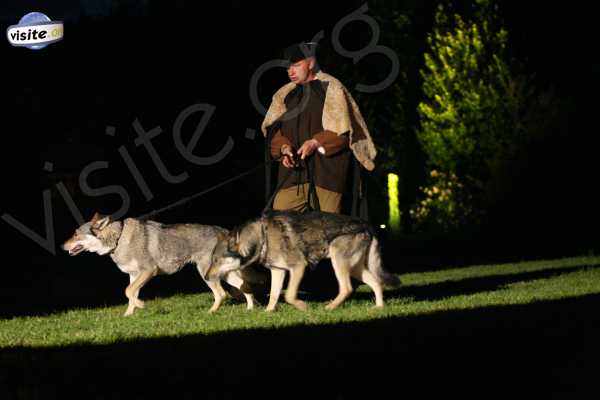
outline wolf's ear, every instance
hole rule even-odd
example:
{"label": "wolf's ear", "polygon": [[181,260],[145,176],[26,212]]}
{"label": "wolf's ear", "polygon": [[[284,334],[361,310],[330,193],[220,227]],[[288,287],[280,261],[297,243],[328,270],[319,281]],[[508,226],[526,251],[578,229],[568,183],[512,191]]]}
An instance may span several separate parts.
{"label": "wolf's ear", "polygon": [[95,212],[90,221],[93,224],[99,219],[103,217],[97,212]]}
{"label": "wolf's ear", "polygon": [[97,230],[101,230],[105,228],[106,226],[112,222],[110,215],[106,216],[100,216],[97,212],[92,220],[92,229]]}

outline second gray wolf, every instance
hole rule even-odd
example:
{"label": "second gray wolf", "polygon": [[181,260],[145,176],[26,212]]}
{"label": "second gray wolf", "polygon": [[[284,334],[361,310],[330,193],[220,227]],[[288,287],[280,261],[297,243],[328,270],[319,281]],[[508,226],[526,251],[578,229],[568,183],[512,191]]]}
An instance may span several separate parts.
{"label": "second gray wolf", "polygon": [[[143,221],[131,218],[120,221],[95,213],[91,220],[81,225],[62,246],[72,257],[84,251],[94,252],[100,255],[109,255],[122,272],[128,273],[131,281],[124,292],[129,301],[125,316],[132,315],[136,308],[144,308],[144,302],[138,298],[140,289],[153,277],[160,274],[172,274],[178,271],[187,263],[194,263],[203,278],[206,274],[214,248],[220,239],[224,239],[228,233],[226,229],[216,226],[193,224],[164,224],[153,221]],[[224,280],[241,291],[246,299],[248,310],[254,307],[254,298],[247,280],[250,273],[236,271],[223,276]],[[206,281],[214,296],[214,303],[208,312],[213,312],[217,310],[227,295],[219,280]]]}
{"label": "second gray wolf", "polygon": [[376,307],[384,307],[383,290],[384,285],[395,286],[400,284],[399,278],[383,270],[379,243],[370,225],[363,220],[339,214],[320,212],[269,211],[259,218],[241,225],[230,232],[226,239],[219,242],[215,248],[211,264],[206,276],[207,280],[221,278],[227,274],[244,268],[256,262],[260,263],[271,270],[271,289],[267,311],[274,310],[281,292],[286,272],[290,274],[289,282],[285,295],[286,302],[303,311],[307,305],[296,297],[306,266],[315,265],[323,259],[331,259],[339,287],[338,296],[325,307],[329,309],[334,309],[346,300],[352,292],[351,277],[362,281],[374,291]]}

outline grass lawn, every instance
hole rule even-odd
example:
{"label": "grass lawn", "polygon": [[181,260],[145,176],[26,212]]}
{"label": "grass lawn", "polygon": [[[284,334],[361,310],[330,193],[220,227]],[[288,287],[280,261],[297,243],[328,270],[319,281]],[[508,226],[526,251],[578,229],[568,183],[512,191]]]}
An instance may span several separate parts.
{"label": "grass lawn", "polygon": [[[0,389],[17,398],[46,398],[70,388],[85,393],[111,398],[120,392],[99,382],[105,375],[138,378],[153,376],[164,384],[157,387],[151,385],[125,391],[132,398],[186,388],[186,393],[218,398],[245,390],[272,397],[250,384],[273,375],[281,383],[298,374],[299,379],[322,384],[321,394],[338,398],[353,397],[363,390],[382,389],[391,384],[427,391],[441,388],[434,381],[459,394],[471,392],[475,383],[486,383],[507,391],[522,382],[535,394],[577,396],[591,381],[595,357],[599,318],[596,306],[600,297],[600,257],[579,257],[565,259],[470,267],[401,275],[402,287],[386,292],[386,308],[376,310],[370,289],[363,284],[340,309],[328,312],[323,309],[327,299],[309,292],[301,295],[309,304],[309,310],[303,313],[281,302],[276,313],[266,313],[263,306],[249,312],[241,302],[229,301],[214,315],[206,312],[212,303],[211,293],[178,295],[146,301],[146,308],[127,318],[122,317],[127,304],[101,308],[71,310],[45,316],[19,317],[0,321]],[[190,384],[194,377],[211,386],[206,390]],[[301,384],[293,394],[301,397],[312,391]],[[370,379],[380,380],[372,389],[363,384]],[[344,382],[336,385],[328,376]]]}

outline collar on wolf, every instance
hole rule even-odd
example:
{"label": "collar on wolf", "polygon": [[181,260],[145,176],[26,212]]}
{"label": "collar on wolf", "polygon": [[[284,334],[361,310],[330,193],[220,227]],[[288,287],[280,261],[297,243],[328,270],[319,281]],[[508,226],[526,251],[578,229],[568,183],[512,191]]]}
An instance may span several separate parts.
{"label": "collar on wolf", "polygon": [[125,223],[121,223],[119,224],[120,226],[119,235],[116,240],[114,248],[111,250],[109,254],[113,254],[116,249],[118,248],[119,242],[123,234],[124,224]]}
{"label": "collar on wolf", "polygon": [[95,234],[92,230],[92,234],[98,238],[102,239],[111,250],[106,254],[110,255],[113,254],[117,247],[118,247],[119,241],[123,233],[124,227],[124,223],[120,221],[113,221],[104,229],[111,227],[111,225],[116,224],[117,229],[113,232],[104,236],[102,235],[103,231],[96,233]]}

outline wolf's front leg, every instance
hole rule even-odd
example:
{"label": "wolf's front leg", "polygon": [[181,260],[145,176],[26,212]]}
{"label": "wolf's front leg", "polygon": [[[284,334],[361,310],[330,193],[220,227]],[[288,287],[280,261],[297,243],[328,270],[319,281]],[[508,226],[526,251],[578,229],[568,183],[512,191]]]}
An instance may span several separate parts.
{"label": "wolf's front leg", "polygon": [[282,269],[271,268],[271,286],[270,290],[269,301],[266,311],[274,311],[278,301],[282,289],[286,271]]}
{"label": "wolf's front leg", "polygon": [[240,290],[244,296],[247,302],[247,309],[250,310],[254,308],[254,297],[252,293],[246,293],[242,288],[244,282],[241,276],[240,271],[232,271],[227,274],[224,278],[226,282]]}
{"label": "wolf's front leg", "polygon": [[287,289],[285,295],[285,299],[287,303],[292,305],[298,309],[303,311],[307,309],[306,303],[298,299],[297,298],[298,289],[302,279],[306,267],[304,264],[300,264],[290,269],[290,277]]}
{"label": "wolf's front leg", "polygon": [[128,316],[132,315],[136,308],[144,308],[144,302],[138,299],[140,289],[153,277],[157,275],[158,271],[156,267],[150,270],[144,270],[140,272],[134,276],[130,274],[130,285],[125,289],[125,294],[129,301],[128,307],[124,315],[124,316]]}
{"label": "wolf's front leg", "polygon": [[[134,302],[130,299],[128,301],[128,306],[126,311],[123,316],[129,316],[133,314],[135,310],[135,306]],[[129,283],[128,287],[131,286],[139,274],[139,272],[131,272],[129,275],[129,279],[130,283]],[[135,294],[136,298],[139,294],[139,292]]]}

